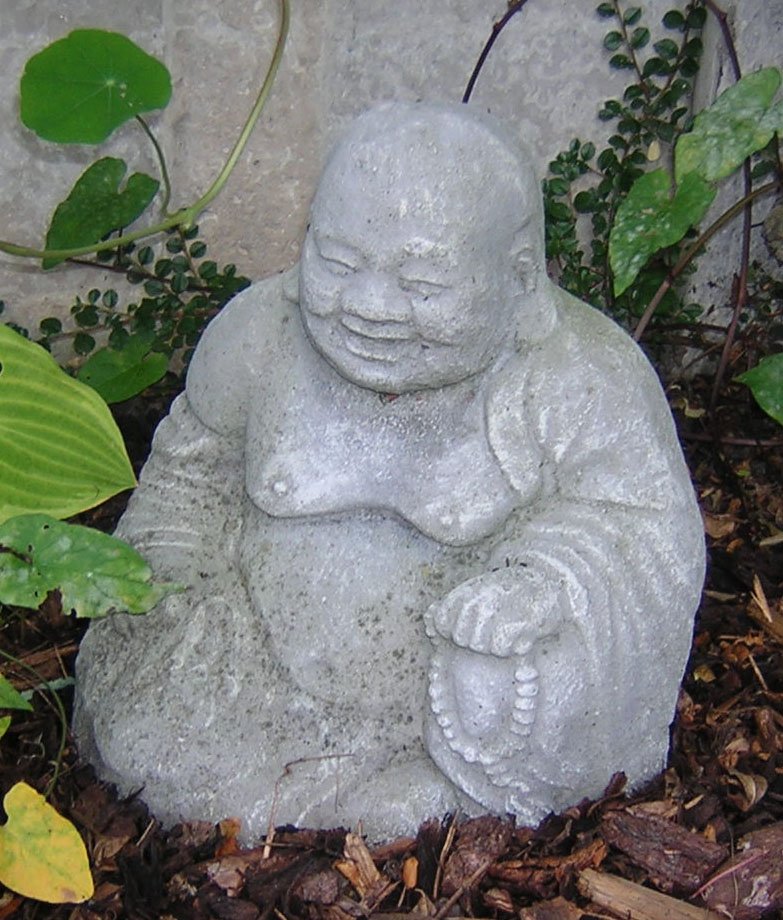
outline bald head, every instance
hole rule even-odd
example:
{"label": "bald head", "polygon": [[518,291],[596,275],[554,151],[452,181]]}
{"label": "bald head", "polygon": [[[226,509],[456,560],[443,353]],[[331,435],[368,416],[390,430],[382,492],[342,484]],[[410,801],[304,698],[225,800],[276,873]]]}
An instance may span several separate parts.
{"label": "bald head", "polygon": [[535,278],[544,264],[541,196],[528,158],[500,125],[464,106],[389,103],[375,108],[356,119],[329,157],[311,209],[311,220],[302,255],[300,297],[305,325],[316,348],[342,374],[357,384],[390,393],[449,385],[483,371],[505,351],[513,350],[521,302],[535,287]]}
{"label": "bald head", "polygon": [[456,242],[470,242],[470,238],[488,233],[510,237],[524,227],[530,227],[538,237],[543,220],[540,191],[529,157],[499,123],[466,106],[407,103],[388,103],[377,106],[357,118],[329,157],[313,203],[313,217],[342,213],[365,202],[369,205],[365,221],[396,220],[412,216],[422,222],[422,231],[437,236],[447,230]]}

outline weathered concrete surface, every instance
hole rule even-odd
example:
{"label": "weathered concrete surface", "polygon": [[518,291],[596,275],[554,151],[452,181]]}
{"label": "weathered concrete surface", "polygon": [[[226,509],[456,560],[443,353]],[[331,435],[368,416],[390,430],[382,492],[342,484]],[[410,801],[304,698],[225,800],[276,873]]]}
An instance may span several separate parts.
{"label": "weathered concrete surface", "polygon": [[[236,262],[249,277],[260,278],[293,265],[304,232],[307,207],[328,146],[350,117],[382,99],[458,101],[492,24],[506,9],[505,0],[457,0],[443,5],[410,0],[294,0],[288,50],[266,113],[228,185],[200,222],[217,260]],[[170,159],[176,202],[184,203],[206,187],[217,172],[248,111],[273,49],[278,13],[276,0],[130,0],[122,5],[102,0],[4,0],[0,9],[0,66],[5,79],[0,94],[0,177],[1,237],[32,243],[41,241],[53,208],[95,153],[80,146],[63,150],[30,136],[17,122],[18,77],[29,54],[74,28],[96,26],[123,31],[166,62],[174,77],[175,94],[169,109],[152,119]],[[600,43],[608,25],[594,14],[594,1],[551,0],[527,5],[502,34],[476,87],[473,102],[510,123],[532,148],[542,177],[547,163],[574,135],[601,141],[606,129],[594,116],[601,102],[623,89],[627,74],[610,71]],[[30,323],[49,312],[64,312],[76,292],[110,283],[105,273],[61,268],[43,278],[32,267],[0,257],[0,294],[13,318]],[[737,22],[743,51],[763,61],[775,60],[781,19],[775,4],[742,3],[751,13]],[[155,171],[146,141],[131,124],[98,151],[125,156],[133,167]],[[679,0],[653,0],[645,5],[652,23]]]}

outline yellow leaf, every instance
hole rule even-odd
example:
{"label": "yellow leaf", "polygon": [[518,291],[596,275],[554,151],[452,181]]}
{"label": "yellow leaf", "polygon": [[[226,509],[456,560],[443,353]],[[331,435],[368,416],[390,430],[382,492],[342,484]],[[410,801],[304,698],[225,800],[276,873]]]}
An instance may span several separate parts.
{"label": "yellow leaf", "polygon": [[6,795],[3,802],[8,821],[0,829],[0,882],[10,889],[24,896],[51,903],[76,903],[90,898],[94,890],[85,846],[75,827],[46,802],[43,796],[24,782],[18,782]]}

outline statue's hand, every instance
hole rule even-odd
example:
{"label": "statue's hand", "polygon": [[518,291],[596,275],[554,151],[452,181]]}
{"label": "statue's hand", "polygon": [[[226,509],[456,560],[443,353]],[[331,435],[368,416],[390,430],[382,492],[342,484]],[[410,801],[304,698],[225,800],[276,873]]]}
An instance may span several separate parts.
{"label": "statue's hand", "polygon": [[431,637],[438,635],[463,648],[479,653],[504,657],[527,654],[535,642],[555,633],[562,624],[566,613],[563,593],[559,585],[526,568],[517,567],[484,574],[462,583],[429,608],[425,616],[425,625]]}

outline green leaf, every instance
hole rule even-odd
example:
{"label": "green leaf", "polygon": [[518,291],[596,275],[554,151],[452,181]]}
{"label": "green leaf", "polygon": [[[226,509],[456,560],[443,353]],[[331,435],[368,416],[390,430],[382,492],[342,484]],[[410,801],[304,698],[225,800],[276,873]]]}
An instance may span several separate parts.
{"label": "green leaf", "polygon": [[623,21],[626,26],[633,26],[640,20],[642,13],[641,7],[632,7],[627,9],[623,15]]}
{"label": "green leaf", "polygon": [[0,883],[23,896],[50,903],[70,903],[83,902],[92,896],[94,889],[86,848],[76,828],[45,801],[44,797],[24,782],[17,782],[2,799],[7,821],[0,829]]}
{"label": "green leaf", "polygon": [[617,31],[611,31],[605,36],[603,44],[606,49],[610,51],[616,51],[623,42],[623,39],[621,33]]}
{"label": "green leaf", "polygon": [[0,718],[0,740],[5,735],[11,723],[11,716],[5,716]]}
{"label": "green leaf", "polygon": [[778,353],[762,359],[757,366],[735,378],[749,387],[760,407],[769,415],[783,426],[783,353]]}
{"label": "green leaf", "polygon": [[634,30],[631,36],[630,43],[631,48],[636,50],[644,47],[649,43],[650,37],[649,29],[645,27],[639,27]]}
{"label": "green leaf", "polygon": [[0,674],[0,709],[10,709],[28,711],[33,711],[32,705],[26,700],[19,693],[4,676]]}
{"label": "green leaf", "polygon": [[116,493],[135,486],[136,480],[119,431],[105,403],[96,392],[63,372],[48,352],[4,325],[0,325],[0,523],[13,515],[36,511],[59,517],[66,517],[97,505]]}
{"label": "green leaf", "polygon": [[614,293],[618,296],[628,288],[649,258],[659,250],[679,242],[690,227],[701,219],[715,196],[715,189],[697,174],[688,174],[678,188],[674,197],[670,197],[670,176],[666,170],[658,169],[643,175],[637,179],[619,208],[610,234],[609,249],[610,263],[614,277]]}
{"label": "green leaf", "polygon": [[664,16],[662,20],[664,26],[669,29],[675,29],[682,30],[685,24],[685,19],[681,12],[674,10],[669,10]]}
{"label": "green leaf", "polygon": [[113,612],[145,613],[168,594],[181,589],[177,585],[151,583],[152,570],[134,549],[119,539],[89,528],[58,521],[46,515],[33,514],[17,516],[0,525],[0,545],[7,551],[0,553],[0,597],[3,603],[32,608],[39,607],[51,590],[60,590],[64,612],[74,612],[78,617],[98,618]]}
{"label": "green leaf", "polygon": [[[158,181],[143,173],[133,173],[121,191],[120,185],[128,167],[122,159],[107,157],[95,162],[79,177],[67,198],[56,207],[46,238],[46,249],[67,249],[100,242],[109,232],[130,226],[152,201],[159,187]],[[61,263],[63,259],[49,258],[42,261],[42,268],[47,269]]]}
{"label": "green leaf", "polygon": [[171,77],[165,66],[119,33],[91,29],[73,31],[29,59],[21,80],[20,93],[21,121],[43,139],[62,143],[101,143],[119,126],[140,113],[166,107],[171,95]]}
{"label": "green leaf", "polygon": [[779,69],[771,67],[747,75],[719,96],[715,102],[696,117],[692,131],[679,137],[675,151],[676,178],[679,183],[687,173],[696,172],[706,179],[713,181],[727,176],[740,166],[746,157],[766,146],[776,129],[775,124],[779,122],[778,105],[768,112],[781,81]]}
{"label": "green leaf", "polygon": [[108,404],[122,401],[131,398],[162,378],[166,372],[168,365],[167,355],[150,350],[154,335],[147,333],[140,333],[131,336],[120,350],[109,348],[103,348],[94,353],[82,366],[77,373],[77,379],[96,390]]}

